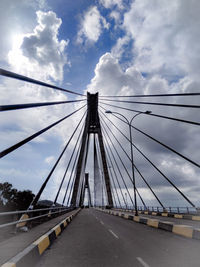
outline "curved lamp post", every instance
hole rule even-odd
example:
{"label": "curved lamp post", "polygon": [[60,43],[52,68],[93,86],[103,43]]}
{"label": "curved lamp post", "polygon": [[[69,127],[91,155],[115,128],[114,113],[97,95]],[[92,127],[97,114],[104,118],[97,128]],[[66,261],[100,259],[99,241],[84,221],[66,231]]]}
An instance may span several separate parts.
{"label": "curved lamp post", "polygon": [[132,173],[133,179],[134,195],[135,211],[135,216],[138,216],[137,202],[136,193],[136,189],[135,178],[134,169],[133,154],[132,139],[132,135],[131,126],[133,119],[137,116],[141,114],[150,114],[151,112],[152,111],[139,112],[135,115],[134,115],[130,121],[122,114],[117,112],[113,112],[109,110],[106,110],[105,113],[112,114],[116,114],[122,116],[126,121],[129,126],[130,146],[131,144],[131,157]]}

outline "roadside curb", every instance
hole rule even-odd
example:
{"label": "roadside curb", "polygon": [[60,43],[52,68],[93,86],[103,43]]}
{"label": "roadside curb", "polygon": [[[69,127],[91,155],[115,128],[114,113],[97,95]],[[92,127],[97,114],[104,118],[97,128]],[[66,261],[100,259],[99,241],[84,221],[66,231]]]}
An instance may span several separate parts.
{"label": "roadside curb", "polygon": [[39,258],[47,248],[51,246],[54,241],[63,231],[81,209],[79,207],[72,215],[68,216],[54,227],[50,230],[44,234],[32,243],[22,251],[8,261],[2,265],[0,266],[3,267],[25,267],[29,266],[30,267],[35,265],[39,259]]}
{"label": "roadside curb", "polygon": [[122,212],[109,210],[104,210],[97,208],[97,210],[113,215],[121,217],[125,219],[131,220],[135,222],[141,223],[151,227],[167,231],[171,232],[175,234],[183,236],[189,238],[200,240],[200,230],[198,227],[197,229],[187,225],[178,225],[174,223],[166,221],[160,221],[156,219],[149,219],[145,217],[130,215],[126,213],[126,214]]}
{"label": "roadside curb", "polygon": [[[173,213],[165,212],[149,211],[138,211],[139,214],[149,215],[156,216],[168,217],[172,218],[183,219],[196,221],[200,221],[200,216],[188,214],[183,214]],[[124,210],[127,212],[133,212],[129,210],[128,210]],[[117,210],[121,212],[121,211],[123,212],[125,211],[120,210]]]}

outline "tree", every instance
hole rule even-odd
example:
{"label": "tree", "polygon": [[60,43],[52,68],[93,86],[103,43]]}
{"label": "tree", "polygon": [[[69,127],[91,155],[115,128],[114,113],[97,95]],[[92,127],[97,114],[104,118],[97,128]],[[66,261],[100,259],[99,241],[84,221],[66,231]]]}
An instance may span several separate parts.
{"label": "tree", "polygon": [[3,183],[0,183],[0,198],[2,207],[0,208],[7,209],[14,209],[15,207],[15,200],[17,192],[17,190],[13,188],[12,189],[12,184],[11,184],[7,182]]}
{"label": "tree", "polygon": [[34,196],[34,194],[29,190],[19,191],[11,186],[13,185],[5,181],[5,183],[0,183],[0,209],[5,211],[12,210],[23,210],[27,209],[32,200]]}
{"label": "tree", "polygon": [[27,209],[29,205],[32,201],[35,195],[31,192],[33,191],[27,190],[23,190],[25,191],[18,191],[16,197],[16,202],[18,211],[19,210],[23,210]]}

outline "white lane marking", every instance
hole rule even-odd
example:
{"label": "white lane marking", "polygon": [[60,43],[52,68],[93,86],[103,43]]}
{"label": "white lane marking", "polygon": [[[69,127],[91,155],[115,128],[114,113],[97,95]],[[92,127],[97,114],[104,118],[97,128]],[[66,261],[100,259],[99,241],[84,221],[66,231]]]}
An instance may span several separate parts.
{"label": "white lane marking", "polygon": [[109,231],[116,239],[120,239],[119,238],[110,228]]}
{"label": "white lane marking", "polygon": [[102,221],[99,222],[103,225],[104,225],[104,222]]}
{"label": "white lane marking", "polygon": [[138,257],[135,258],[140,262],[143,267],[150,267],[142,258]]}

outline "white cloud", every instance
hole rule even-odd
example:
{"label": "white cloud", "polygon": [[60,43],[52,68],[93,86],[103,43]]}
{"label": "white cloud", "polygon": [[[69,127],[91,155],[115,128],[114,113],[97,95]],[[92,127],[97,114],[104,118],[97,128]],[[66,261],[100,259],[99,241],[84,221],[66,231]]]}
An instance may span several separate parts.
{"label": "white cloud", "polygon": [[24,34],[29,33],[33,26],[33,21],[35,18],[35,12],[39,9],[48,7],[45,0],[8,0],[10,1],[5,0],[1,0],[0,3],[0,36],[2,36],[0,46],[0,57],[1,65],[6,63],[7,58],[6,57],[7,53],[11,50],[12,47],[13,37],[20,34]]}
{"label": "white cloud", "polygon": [[118,11],[114,10],[110,13],[110,17],[116,21],[114,22],[118,22],[120,19],[120,13]]}
{"label": "white cloud", "polygon": [[51,11],[47,12],[37,11],[37,25],[34,29],[32,33],[27,34],[15,37],[13,49],[9,52],[8,57],[9,62],[13,69],[18,72],[36,76],[38,80],[41,76],[43,79],[52,78],[55,80],[62,80],[63,76],[63,68],[65,64],[69,64],[65,51],[65,49],[68,44],[68,40],[58,40],[58,32],[62,22],[61,18],[57,18],[55,13]]}
{"label": "white cloud", "polygon": [[46,158],[45,159],[45,163],[50,164],[51,164],[55,161],[55,157],[54,156],[50,156]]}
{"label": "white cloud", "polygon": [[166,77],[179,75],[180,76],[187,74],[191,75],[198,79],[199,75],[198,73],[200,58],[200,46],[199,48],[200,37],[199,33],[200,21],[199,13],[200,9],[200,1],[194,1],[181,0],[171,1],[160,1],[156,0],[152,1],[141,0],[137,0],[132,3],[131,9],[124,15],[124,28],[132,37],[134,41],[133,51],[134,55],[134,63],[141,71],[151,73],[160,73]]}
{"label": "white cloud", "polygon": [[92,92],[96,91],[104,95],[113,95],[118,94],[116,95],[125,94],[132,94],[133,92],[137,92],[141,91],[144,85],[144,80],[141,74],[133,67],[127,69],[123,71],[117,59],[110,53],[106,53],[100,58],[98,63],[95,69],[95,75],[91,82],[88,86],[88,90]]}
{"label": "white cloud", "polygon": [[107,29],[109,28],[109,24],[107,23],[105,19],[100,13],[96,6],[93,6],[88,9],[88,10],[84,15],[83,20],[82,18],[80,29],[78,33],[77,40],[78,43],[83,44],[86,40],[86,42],[93,43],[97,42],[103,30],[103,29]]}
{"label": "white cloud", "polygon": [[114,57],[118,59],[121,59],[122,58],[124,53],[128,53],[127,52],[124,47],[129,44],[130,40],[131,40],[130,36],[126,35],[125,36],[118,38],[116,43],[112,48],[111,52]]}
{"label": "white cloud", "polygon": [[105,8],[109,8],[110,9],[114,7],[115,6],[117,6],[117,8],[122,9],[123,9],[123,0],[100,0],[100,2]]}

